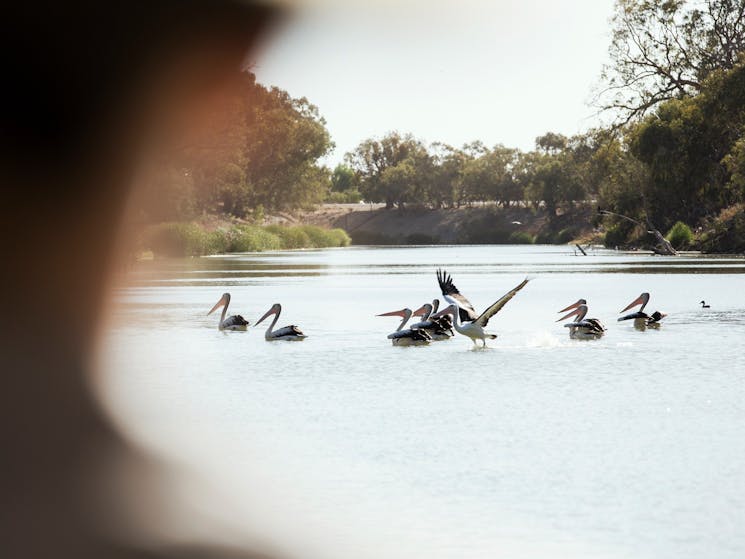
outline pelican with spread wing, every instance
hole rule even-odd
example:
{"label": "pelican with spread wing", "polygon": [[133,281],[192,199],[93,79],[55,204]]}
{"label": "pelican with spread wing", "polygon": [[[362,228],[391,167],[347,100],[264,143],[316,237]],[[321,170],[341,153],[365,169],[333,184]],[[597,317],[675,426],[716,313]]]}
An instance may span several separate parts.
{"label": "pelican with spread wing", "polygon": [[[481,314],[471,321],[461,323],[464,309],[457,303],[452,303],[445,309],[434,315],[433,318],[437,318],[445,314],[451,314],[453,317],[453,326],[457,332],[472,339],[475,345],[477,345],[477,340],[481,340],[484,348],[486,345],[486,339],[496,339],[496,334],[487,333],[484,329],[487,325],[490,318],[498,312],[530,281],[526,278],[519,284],[491,305]],[[453,293],[459,294],[448,275],[445,281],[455,290]],[[460,296],[463,301],[473,310],[473,308],[468,301],[464,297]],[[438,270],[438,280],[447,274],[442,273]]]}
{"label": "pelican with spread wing", "polygon": [[438,269],[436,273],[438,282],[444,299],[450,304],[457,307],[460,320],[463,323],[475,321],[479,316],[472,305],[467,298],[462,295],[454,284],[450,275],[444,270]]}

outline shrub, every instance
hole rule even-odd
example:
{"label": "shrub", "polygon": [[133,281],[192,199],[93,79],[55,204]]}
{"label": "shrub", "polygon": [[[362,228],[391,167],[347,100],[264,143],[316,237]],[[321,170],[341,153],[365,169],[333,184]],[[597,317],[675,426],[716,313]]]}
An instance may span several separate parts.
{"label": "shrub", "polygon": [[705,252],[714,253],[745,253],[745,205],[737,204],[721,211],[717,218],[709,219],[704,225],[704,231],[700,238],[700,249]]}
{"label": "shrub", "polygon": [[326,229],[317,226],[307,225],[299,227],[307,236],[310,240],[311,245],[305,245],[317,248],[348,246],[351,240],[345,231],[337,228],[332,230]]}
{"label": "shrub", "polygon": [[231,241],[230,233],[223,229],[217,229],[217,230],[206,233],[206,254],[221,254],[230,251]]}
{"label": "shrub", "polygon": [[511,233],[508,240],[509,244],[533,244],[534,240],[533,236],[527,232],[521,231],[516,231]]}
{"label": "shrub", "polygon": [[338,247],[345,247],[351,245],[351,239],[345,230],[339,228],[335,228],[328,231],[332,241],[332,244],[329,246]]}
{"label": "shrub", "polygon": [[302,228],[294,226],[291,227],[276,225],[265,226],[264,230],[280,238],[281,248],[286,249],[293,249],[306,248],[312,246],[311,240]]}
{"label": "shrub", "polygon": [[235,227],[231,230],[231,241],[229,249],[232,252],[256,252],[266,250],[277,250],[282,248],[282,243],[279,237],[261,227],[244,225]]}
{"label": "shrub", "polygon": [[604,239],[604,244],[606,247],[613,248],[625,244],[627,240],[628,236],[627,228],[619,224],[616,224],[607,229]]}
{"label": "shrub", "polygon": [[665,238],[672,244],[675,249],[685,248],[691,245],[694,238],[694,235],[692,231],[684,222],[677,221],[668,232]]}
{"label": "shrub", "polygon": [[143,235],[143,248],[152,251],[154,255],[174,257],[202,255],[208,253],[208,235],[197,225],[192,223],[168,222],[149,227]]}
{"label": "shrub", "polygon": [[551,231],[543,230],[538,233],[535,238],[534,241],[535,244],[554,244],[554,237]]}
{"label": "shrub", "polygon": [[327,234],[328,230],[325,230],[317,226],[309,225],[304,225],[299,227],[307,236],[310,240],[310,247],[317,248],[323,248],[331,245],[330,236]]}
{"label": "shrub", "polygon": [[566,244],[572,241],[576,236],[576,231],[573,227],[569,227],[559,231],[555,238],[554,242],[557,244]]}
{"label": "shrub", "polygon": [[356,188],[352,188],[350,189],[336,192],[332,191],[326,196],[325,203],[358,203],[362,200],[362,196]]}

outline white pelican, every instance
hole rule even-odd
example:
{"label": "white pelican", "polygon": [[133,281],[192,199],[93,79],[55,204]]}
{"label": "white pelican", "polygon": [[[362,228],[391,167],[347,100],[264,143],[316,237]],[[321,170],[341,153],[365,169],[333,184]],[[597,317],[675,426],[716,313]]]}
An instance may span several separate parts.
{"label": "white pelican", "polygon": [[255,323],[255,327],[273,313],[275,316],[265,333],[265,340],[270,341],[284,340],[287,341],[302,341],[307,337],[297,326],[293,325],[283,327],[276,330],[272,330],[278,320],[282,309],[280,303],[276,303]]}
{"label": "white pelican", "polygon": [[412,317],[422,316],[421,321],[410,326],[410,328],[424,330],[436,341],[451,339],[454,335],[452,323],[449,315],[444,315],[439,318],[430,318],[434,312],[435,314],[439,306],[439,299],[434,299],[432,304],[426,303],[421,307],[412,313]]}
{"label": "white pelican", "polygon": [[703,299],[700,303],[703,309],[704,308],[710,308],[710,305],[705,303],[705,302]]}
{"label": "white pelican", "polygon": [[645,292],[619,312],[624,312],[637,305],[641,305],[639,311],[620,317],[618,321],[628,320],[633,319],[635,328],[642,331],[648,328],[658,329],[660,326],[660,321],[667,315],[656,310],[651,316],[643,312],[649,300],[650,294]]}
{"label": "white pelican", "polygon": [[602,323],[596,318],[591,318],[585,319],[588,309],[585,299],[580,299],[575,303],[558,312],[573,311],[557,320],[559,322],[576,315],[576,321],[563,325],[569,328],[569,334],[570,338],[583,340],[598,339],[604,335],[606,329]]}
{"label": "white pelican", "polygon": [[411,317],[413,313],[409,308],[399,310],[381,314],[376,316],[401,316],[402,320],[397,329],[386,337],[392,340],[393,345],[401,346],[422,345],[428,345],[432,339],[430,335],[425,330],[413,329],[402,329]]}
{"label": "white pelican", "polygon": [[486,338],[495,339],[497,335],[485,332],[484,329],[487,325],[489,319],[503,308],[508,301],[530,281],[526,278],[517,286],[511,290],[490,306],[479,316],[471,322],[466,322],[461,325],[459,320],[463,309],[456,304],[452,304],[445,309],[433,316],[436,318],[447,313],[452,314],[453,318],[453,325],[456,331],[472,339],[475,345],[477,345],[476,340],[481,339],[484,348],[486,345]]}
{"label": "white pelican", "polygon": [[459,311],[460,322],[471,322],[476,320],[479,316],[472,305],[459,291],[453,283],[450,275],[444,270],[438,269],[436,273],[439,285],[444,299],[452,305],[456,305]]}
{"label": "white pelican", "polygon": [[246,331],[249,324],[241,315],[233,315],[226,318],[227,312],[231,297],[229,293],[224,293],[221,298],[206,315],[209,315],[221,306],[223,306],[223,309],[218,326],[218,330],[242,331]]}

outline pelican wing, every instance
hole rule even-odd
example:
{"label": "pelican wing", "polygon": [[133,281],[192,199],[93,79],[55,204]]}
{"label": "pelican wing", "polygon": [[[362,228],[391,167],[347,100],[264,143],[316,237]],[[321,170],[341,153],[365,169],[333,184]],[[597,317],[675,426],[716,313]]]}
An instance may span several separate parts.
{"label": "pelican wing", "polygon": [[459,314],[461,322],[468,322],[476,320],[478,316],[472,304],[462,295],[454,284],[450,275],[445,270],[437,269],[437,278],[443,296],[446,301],[451,304],[455,304],[459,309]]}
{"label": "pelican wing", "polygon": [[430,341],[432,338],[426,331],[417,329],[406,329],[404,330],[400,330],[392,333],[387,336],[388,339],[410,338],[415,341]]}
{"label": "pelican wing", "polygon": [[295,325],[290,325],[278,329],[272,332],[272,337],[295,336],[304,336],[303,332]]}
{"label": "pelican wing", "polygon": [[249,322],[244,319],[241,315],[233,315],[228,317],[219,325],[223,328],[240,327],[249,325]]}
{"label": "pelican wing", "polygon": [[484,311],[473,323],[480,326],[483,328],[487,326],[489,319],[503,308],[515,295],[519,291],[529,282],[528,278],[526,278],[518,285],[503,296]]}

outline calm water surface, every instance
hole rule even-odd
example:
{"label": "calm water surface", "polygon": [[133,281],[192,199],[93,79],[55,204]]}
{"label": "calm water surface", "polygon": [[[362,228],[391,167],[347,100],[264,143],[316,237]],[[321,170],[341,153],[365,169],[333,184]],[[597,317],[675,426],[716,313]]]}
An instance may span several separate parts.
{"label": "calm water surface", "polygon": [[[131,438],[166,458],[197,468],[208,483],[237,501],[239,513],[225,513],[238,528],[261,525],[272,507],[278,520],[267,531],[307,528],[350,557],[527,557],[741,558],[745,551],[745,259],[690,256],[671,258],[598,250],[583,258],[565,247],[462,247],[369,248],[252,254],[143,263],[129,273],[129,286],[118,290],[103,354],[104,369],[99,388],[112,414]],[[419,305],[439,296],[434,269],[445,267],[479,312],[527,276],[533,279],[488,325],[500,337],[479,351],[464,336],[422,348],[394,348],[386,338],[399,321],[375,314]],[[231,311],[255,322],[275,301],[284,305],[278,325],[298,324],[310,337],[302,343],[266,343],[262,325],[245,333],[218,333],[216,315],[205,315],[225,290],[232,293]],[[556,312],[579,298],[588,299],[591,316],[600,318],[609,329],[604,339],[593,342],[571,341]],[[643,291],[652,293],[647,310],[669,312],[660,331],[637,332],[627,323],[616,322],[620,310]],[[700,309],[701,298],[712,308]]]}

